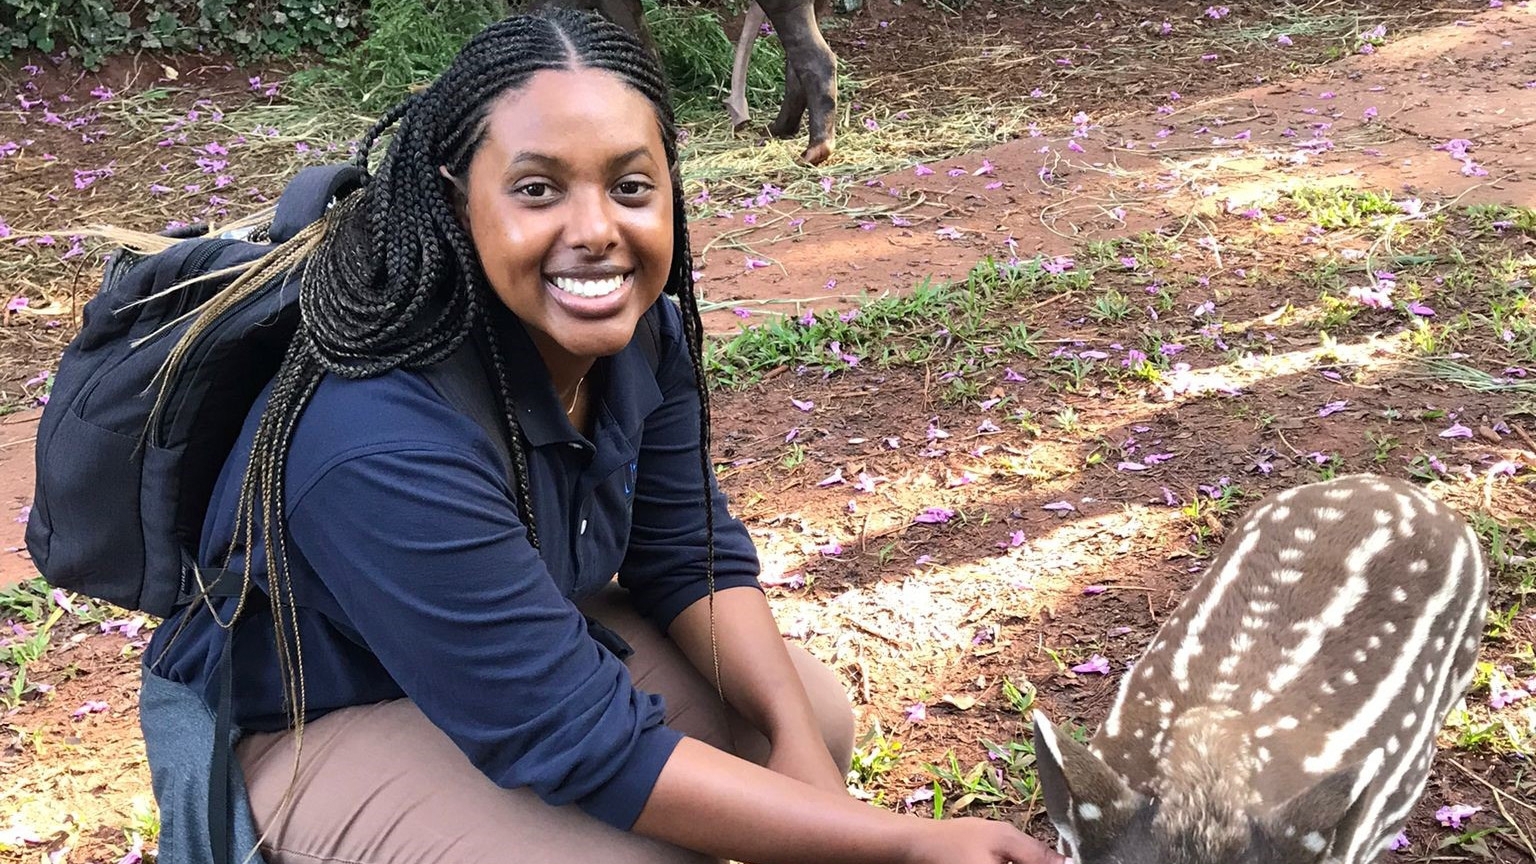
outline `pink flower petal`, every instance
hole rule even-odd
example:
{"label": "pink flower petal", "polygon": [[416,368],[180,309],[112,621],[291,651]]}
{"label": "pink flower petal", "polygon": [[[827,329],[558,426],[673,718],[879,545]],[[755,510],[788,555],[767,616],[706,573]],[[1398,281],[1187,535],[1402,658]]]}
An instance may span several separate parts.
{"label": "pink flower petal", "polygon": [[1093,654],[1088,661],[1071,667],[1073,672],[1084,674],[1108,674],[1110,667],[1108,659],[1098,654]]}

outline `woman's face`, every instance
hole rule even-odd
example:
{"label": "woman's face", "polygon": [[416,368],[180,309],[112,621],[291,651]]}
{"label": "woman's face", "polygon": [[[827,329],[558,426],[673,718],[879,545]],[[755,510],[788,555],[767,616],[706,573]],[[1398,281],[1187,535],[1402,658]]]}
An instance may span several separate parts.
{"label": "woman's face", "polygon": [[594,358],[614,354],[630,342],[641,315],[656,301],[668,280],[673,254],[673,190],[660,131],[652,105],[644,96],[607,71],[581,69],[539,71],[521,87],[503,94],[490,106],[484,138],[469,165],[463,218],[490,284],[500,299],[522,321],[552,371],[567,369],[582,374]]}

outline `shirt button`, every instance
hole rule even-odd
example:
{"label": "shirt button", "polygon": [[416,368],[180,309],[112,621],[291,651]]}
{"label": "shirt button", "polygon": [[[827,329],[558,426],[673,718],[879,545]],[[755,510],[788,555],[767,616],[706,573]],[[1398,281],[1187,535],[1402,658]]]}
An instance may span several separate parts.
{"label": "shirt button", "polygon": [[579,534],[584,535],[587,528],[588,523],[586,519],[583,519],[579,526]]}

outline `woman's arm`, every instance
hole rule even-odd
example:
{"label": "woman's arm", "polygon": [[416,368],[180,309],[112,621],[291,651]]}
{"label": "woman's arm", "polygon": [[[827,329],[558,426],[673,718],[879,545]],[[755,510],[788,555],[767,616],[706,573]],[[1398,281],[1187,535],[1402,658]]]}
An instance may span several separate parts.
{"label": "woman's arm", "polygon": [[713,682],[715,652],[718,648],[720,682],[726,701],[767,738],[772,749],[768,768],[830,791],[845,791],[845,780],[828,751],[804,687],[786,649],[763,592],[753,587],[734,587],[717,592],[714,604],[715,617],[714,640],[710,629],[710,603],[707,597],[692,604],[675,618],[668,634],[706,679]]}
{"label": "woman's arm", "polygon": [[664,767],[634,828],[636,832],[711,855],[762,864],[1058,864],[1066,861],[1040,842],[1004,823],[979,819],[933,820],[895,814],[857,801],[847,795],[812,787],[714,749],[691,738],[681,741]]}

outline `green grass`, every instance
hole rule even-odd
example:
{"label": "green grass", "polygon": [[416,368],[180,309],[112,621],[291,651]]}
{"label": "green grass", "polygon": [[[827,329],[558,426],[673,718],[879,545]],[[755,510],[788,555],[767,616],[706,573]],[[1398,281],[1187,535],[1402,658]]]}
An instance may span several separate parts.
{"label": "green grass", "polygon": [[[1037,354],[1036,334],[1008,312],[1036,294],[1075,289],[1084,277],[1076,273],[1053,274],[1042,268],[1042,259],[1023,261],[1016,266],[1000,265],[990,256],[972,269],[965,279],[952,282],[923,280],[909,295],[877,297],[848,317],[829,311],[799,318],[789,315],[769,317],[726,340],[712,340],[706,350],[706,366],[718,385],[729,388],[746,388],[770,370],[787,365],[834,373],[851,367],[850,356],[861,366],[885,367],[940,362],[947,380],[994,367],[1009,356]],[[957,396],[968,395],[963,387],[950,389]]]}
{"label": "green grass", "polygon": [[883,803],[883,793],[871,792],[870,787],[895,768],[903,757],[903,744],[886,736],[881,729],[877,721],[876,725],[867,731],[857,744],[852,756],[851,767],[846,779],[852,792],[860,798],[872,801],[878,805]]}
{"label": "green grass", "polygon": [[363,27],[369,35],[360,43],[323,66],[297,72],[289,79],[294,99],[320,109],[344,104],[348,110],[369,114],[382,113],[408,95],[412,88],[430,81],[447,66],[469,38],[506,14],[507,4],[501,0],[470,0],[458,3],[436,3],[429,0],[372,0],[363,16]]}
{"label": "green grass", "polygon": [[[686,123],[721,112],[720,101],[728,94],[734,55],[733,41],[740,33],[727,33],[722,29],[720,17],[712,7],[668,4],[663,6],[652,0],[643,0],[645,19],[660,52],[663,66],[677,103],[676,108],[680,120]],[[755,110],[777,110],[783,87],[784,61],[782,46],[776,36],[756,40],[749,63],[746,90],[748,104]]]}
{"label": "green grass", "polygon": [[[364,114],[382,113],[444,70],[469,38],[508,13],[505,0],[484,0],[447,4],[418,0],[373,0],[363,18],[368,36],[360,43],[324,65],[295,73],[290,79],[294,99],[317,108],[346,105],[349,110]],[[682,122],[716,114],[729,88],[736,34],[723,31],[718,11],[714,7],[672,4],[663,6],[652,0],[644,0],[645,20],[658,49]],[[758,39],[750,60],[747,83],[747,100],[754,108],[776,108],[783,88],[784,53],[777,37]]]}
{"label": "green grass", "polygon": [[8,643],[0,646],[0,670],[8,679],[0,692],[0,707],[8,711],[16,708],[37,688],[29,679],[30,666],[48,651],[53,628],[64,615],[66,610],[52,602],[48,586],[40,579],[33,579],[0,593],[0,619],[16,620],[25,626],[26,634],[8,634]]}
{"label": "green grass", "polygon": [[1402,216],[1402,209],[1392,201],[1390,193],[1340,188],[1300,188],[1290,192],[1288,196],[1295,205],[1319,226],[1326,229],[1357,228],[1377,224],[1386,217]]}

